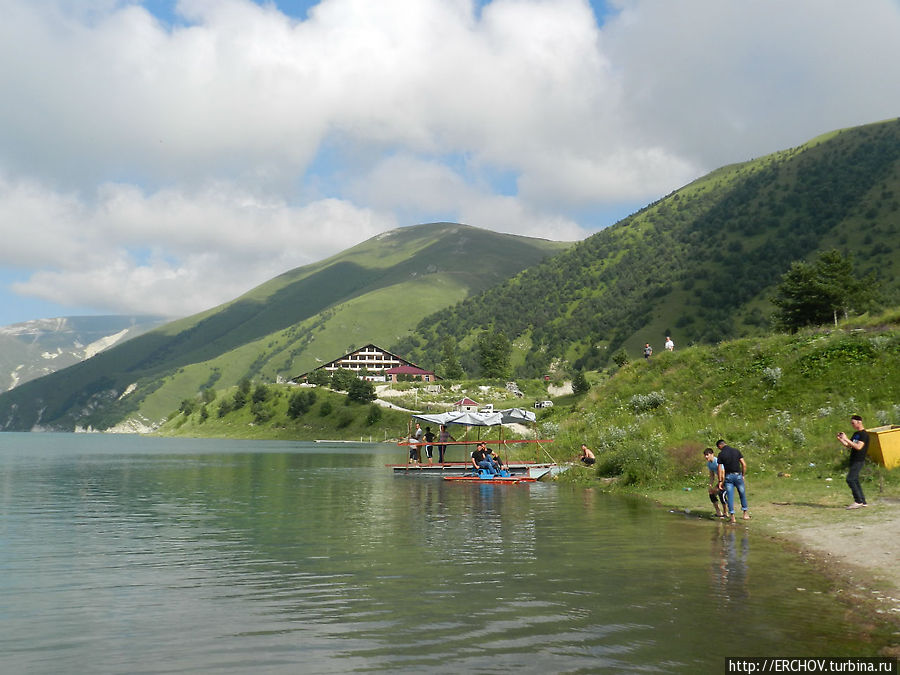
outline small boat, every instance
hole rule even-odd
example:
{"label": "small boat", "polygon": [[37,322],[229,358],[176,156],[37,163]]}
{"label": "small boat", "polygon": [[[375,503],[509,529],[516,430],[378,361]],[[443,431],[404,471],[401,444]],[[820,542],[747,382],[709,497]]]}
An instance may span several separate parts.
{"label": "small boat", "polygon": [[[443,464],[439,463],[429,464],[387,464],[386,467],[390,468],[396,474],[401,474],[442,477],[450,475],[459,476],[467,473],[473,468],[471,462],[447,462]],[[513,474],[523,474],[531,478],[540,478],[546,474],[551,477],[556,475],[566,468],[550,463],[539,463],[527,461],[509,461],[508,468]]]}
{"label": "small boat", "polygon": [[536,482],[537,479],[522,475],[514,475],[504,470],[499,474],[492,474],[484,470],[480,470],[459,476],[444,476],[442,480],[451,481],[486,484],[507,484],[530,483]]}

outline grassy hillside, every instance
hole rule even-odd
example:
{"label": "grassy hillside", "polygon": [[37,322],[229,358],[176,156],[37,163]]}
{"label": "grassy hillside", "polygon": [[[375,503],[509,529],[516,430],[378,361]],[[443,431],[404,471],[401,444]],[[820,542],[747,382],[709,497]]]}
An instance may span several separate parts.
{"label": "grassy hillside", "polygon": [[[394,438],[408,426],[409,414],[376,406],[349,401],[345,395],[322,388],[306,389],[285,385],[264,385],[265,397],[257,396],[262,401],[256,402],[252,400],[257,389],[252,390],[247,402],[235,411],[230,408],[238,387],[233,387],[216,392],[215,397],[208,396],[206,401],[198,401],[193,409],[173,412],[159,430],[162,435],[196,437],[298,440],[341,439],[371,442],[381,442]],[[307,410],[295,418],[288,414],[290,398],[299,392],[314,399]],[[221,410],[224,401],[227,412]]]}
{"label": "grassy hillside", "polygon": [[[900,311],[895,311],[867,324],[848,324],[837,330],[807,331],[793,336],[779,335],[736,339],[713,346],[701,345],[658,354],[598,373],[591,391],[572,406],[556,406],[543,431],[557,433],[553,450],[559,459],[571,458],[583,441],[596,450],[598,463],[594,469],[578,469],[569,478],[613,479],[615,484],[650,489],[690,487],[703,490],[702,449],[722,438],[745,454],[754,480],[790,475],[794,479],[816,479],[839,474],[848,454],[834,439],[838,430],[850,431],[849,416],[860,413],[868,428],[900,423]],[[881,480],[900,485],[900,472],[873,467],[865,472],[866,488],[876,489]]]}
{"label": "grassy hillside", "polygon": [[886,304],[900,303],[900,259],[895,250],[900,232],[900,119],[827,134],[804,145],[746,163],[724,167],[696,181],[481,296],[469,298],[439,316],[428,317],[417,327],[416,336],[393,346],[421,360],[437,360],[443,340],[451,335],[465,353],[477,333],[490,325],[518,344],[517,376],[537,376],[550,369],[555,359],[566,359],[576,367],[597,368],[608,363],[610,355],[623,346],[635,356],[645,341],[660,349],[666,335],[673,335],[677,345],[718,342],[722,339],[765,334],[769,329],[771,291],[794,260],[815,258],[819,252],[835,248],[852,257],[855,269],[863,276],[871,272],[879,279]]}
{"label": "grassy hillside", "polygon": [[129,418],[152,424],[160,420],[186,398],[196,395],[199,389],[231,386],[244,377],[270,382],[295,375],[348,352],[351,346],[375,342],[383,345],[402,338],[422,317],[494,285],[569,244],[489,232],[461,225],[441,223],[398,229],[381,235],[322,262],[292,270],[215,309],[167,325],[77,365],[0,395],[0,430],[28,430],[37,427],[72,431],[77,426],[105,429]]}

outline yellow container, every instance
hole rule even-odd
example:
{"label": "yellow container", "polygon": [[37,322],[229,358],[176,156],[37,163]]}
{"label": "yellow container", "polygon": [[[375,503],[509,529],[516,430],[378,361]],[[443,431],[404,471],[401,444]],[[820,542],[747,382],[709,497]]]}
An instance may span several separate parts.
{"label": "yellow container", "polygon": [[868,455],[873,460],[891,470],[900,465],[900,425],[887,425],[868,429],[870,436]]}

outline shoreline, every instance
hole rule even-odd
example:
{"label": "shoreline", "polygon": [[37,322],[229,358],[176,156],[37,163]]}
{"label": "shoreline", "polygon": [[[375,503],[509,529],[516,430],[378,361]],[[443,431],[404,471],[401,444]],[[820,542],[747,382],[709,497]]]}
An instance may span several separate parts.
{"label": "shoreline", "polygon": [[900,498],[880,495],[871,501],[867,509],[849,511],[843,506],[803,502],[756,500],[756,507],[751,495],[749,521],[738,520],[735,525],[713,518],[711,504],[694,509],[643,493],[658,505],[677,513],[696,514],[730,528],[747,527],[780,544],[803,560],[833,585],[835,598],[847,605],[850,620],[862,627],[882,623],[895,627],[892,643],[877,655],[900,658]]}
{"label": "shoreline", "polygon": [[731,524],[715,517],[713,507],[707,496],[705,482],[690,479],[677,486],[621,486],[616,478],[598,478],[593,470],[575,465],[563,481],[613,494],[641,497],[674,514],[691,516],[725,528],[745,528],[779,544],[828,581],[835,599],[844,606],[848,621],[872,633],[888,631],[891,641],[876,655],[900,658],[900,485],[883,473],[869,476],[864,485],[870,505],[865,509],[846,510],[851,495],[837,470],[792,477],[788,474],[750,476],[747,491],[751,520],[745,521],[737,514],[737,523]]}

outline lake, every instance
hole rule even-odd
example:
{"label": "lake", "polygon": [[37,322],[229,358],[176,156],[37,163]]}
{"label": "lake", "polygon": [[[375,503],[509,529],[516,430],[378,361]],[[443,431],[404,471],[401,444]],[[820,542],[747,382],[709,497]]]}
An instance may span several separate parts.
{"label": "lake", "polygon": [[[0,667],[4,673],[365,672],[446,673],[725,672],[725,656],[872,656],[892,640],[888,627],[863,634],[852,624],[853,613],[833,598],[829,584],[798,559],[749,527],[674,514],[639,499],[607,496],[595,490],[550,483],[498,486],[448,483],[436,477],[393,475],[384,464],[404,460],[404,449],[381,445],[175,439],[89,434],[0,434]],[[698,512],[711,507],[704,494],[697,494]]]}

